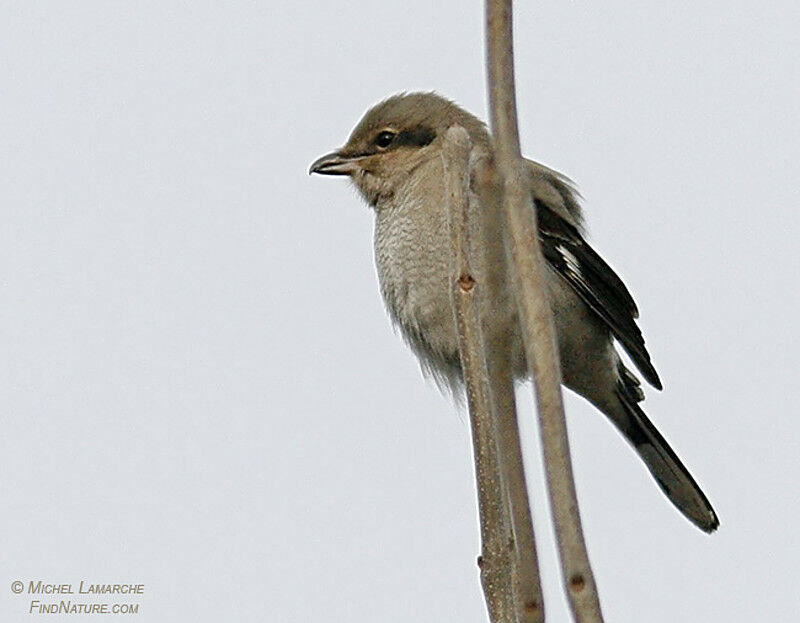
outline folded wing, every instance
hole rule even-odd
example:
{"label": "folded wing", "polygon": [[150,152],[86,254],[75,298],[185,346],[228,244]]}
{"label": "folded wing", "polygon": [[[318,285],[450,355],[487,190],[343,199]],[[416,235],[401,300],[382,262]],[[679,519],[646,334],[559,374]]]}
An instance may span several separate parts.
{"label": "folded wing", "polygon": [[583,238],[577,227],[563,218],[543,201],[535,197],[537,211],[539,232],[543,255],[552,268],[569,284],[580,297],[605,323],[613,335],[630,356],[647,381],[658,389],[662,389],[662,384],[647,352],[642,334],[635,321],[638,316],[636,304],[622,281],[608,265]]}

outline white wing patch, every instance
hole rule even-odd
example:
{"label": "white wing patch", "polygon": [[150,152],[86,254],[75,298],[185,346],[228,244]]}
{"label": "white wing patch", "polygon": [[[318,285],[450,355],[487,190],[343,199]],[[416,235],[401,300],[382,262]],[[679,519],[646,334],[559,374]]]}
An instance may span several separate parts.
{"label": "white wing patch", "polygon": [[579,263],[576,257],[563,245],[559,244],[556,248],[564,260],[570,272],[582,282],[586,283],[581,273]]}

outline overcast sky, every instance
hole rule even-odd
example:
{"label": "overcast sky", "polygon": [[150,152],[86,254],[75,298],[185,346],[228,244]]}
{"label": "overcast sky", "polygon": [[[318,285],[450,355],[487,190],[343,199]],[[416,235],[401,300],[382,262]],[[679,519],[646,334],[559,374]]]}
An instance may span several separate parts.
{"label": "overcast sky", "polygon": [[[479,2],[82,2],[6,2],[0,7],[0,361],[0,620],[28,622],[31,594],[13,594],[12,581],[144,583],[144,595],[105,601],[140,603],[137,622],[229,621],[484,622],[486,618],[475,559],[480,551],[468,419],[421,376],[414,358],[392,329],[379,296],[372,251],[373,216],[344,180],[307,176],[308,163],[341,144],[366,108],[398,90],[435,89],[486,118],[481,6]],[[524,153],[574,177],[584,196],[592,243],[626,281],[640,306],[643,330],[666,390],[649,393],[644,407],[696,476],[719,513],[722,528],[709,538],[673,510],[633,452],[597,411],[576,396],[567,396],[568,419],[586,536],[607,622],[800,621],[798,348],[800,97],[800,11],[796,2],[699,2],[520,2],[516,16],[518,97]],[[565,621],[528,386],[518,392],[549,621]]]}

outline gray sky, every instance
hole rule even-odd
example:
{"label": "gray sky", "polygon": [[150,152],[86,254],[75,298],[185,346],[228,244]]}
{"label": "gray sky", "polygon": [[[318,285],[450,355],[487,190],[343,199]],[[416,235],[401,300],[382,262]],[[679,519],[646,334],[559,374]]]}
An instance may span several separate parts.
{"label": "gray sky", "polygon": [[[381,3],[17,2],[0,7],[0,212],[0,411],[3,427],[0,443],[0,620],[26,622],[31,596],[10,591],[12,581],[145,583],[137,622],[278,621],[486,621],[475,561],[479,548],[468,420],[426,381],[381,308],[372,255],[372,215],[343,180],[307,177],[309,162],[342,143],[367,106],[399,90],[436,89],[485,118],[481,4],[407,0]],[[524,153],[571,175],[583,191],[593,243],[628,283],[642,310],[642,326],[666,389],[649,393],[645,408],[699,480],[721,516],[721,530],[708,538],[678,515],[613,428],[583,400],[568,396],[568,418],[586,535],[607,621],[798,621],[797,585],[800,578],[798,371],[798,191],[800,69],[797,3],[755,2],[629,3],[520,3],[516,17],[518,93]],[[524,434],[550,621],[565,620],[528,390],[522,389]]]}

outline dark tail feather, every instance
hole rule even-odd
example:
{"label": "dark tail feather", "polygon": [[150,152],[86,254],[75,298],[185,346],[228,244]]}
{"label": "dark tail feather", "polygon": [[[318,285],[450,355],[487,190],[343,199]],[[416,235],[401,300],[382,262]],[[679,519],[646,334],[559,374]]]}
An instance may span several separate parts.
{"label": "dark tail feather", "polygon": [[619,396],[628,416],[623,422],[614,422],[637,451],[660,486],[672,503],[693,523],[703,531],[710,533],[718,528],[719,522],[715,512],[708,500],[687,469],[637,404],[638,396],[620,383]]}

